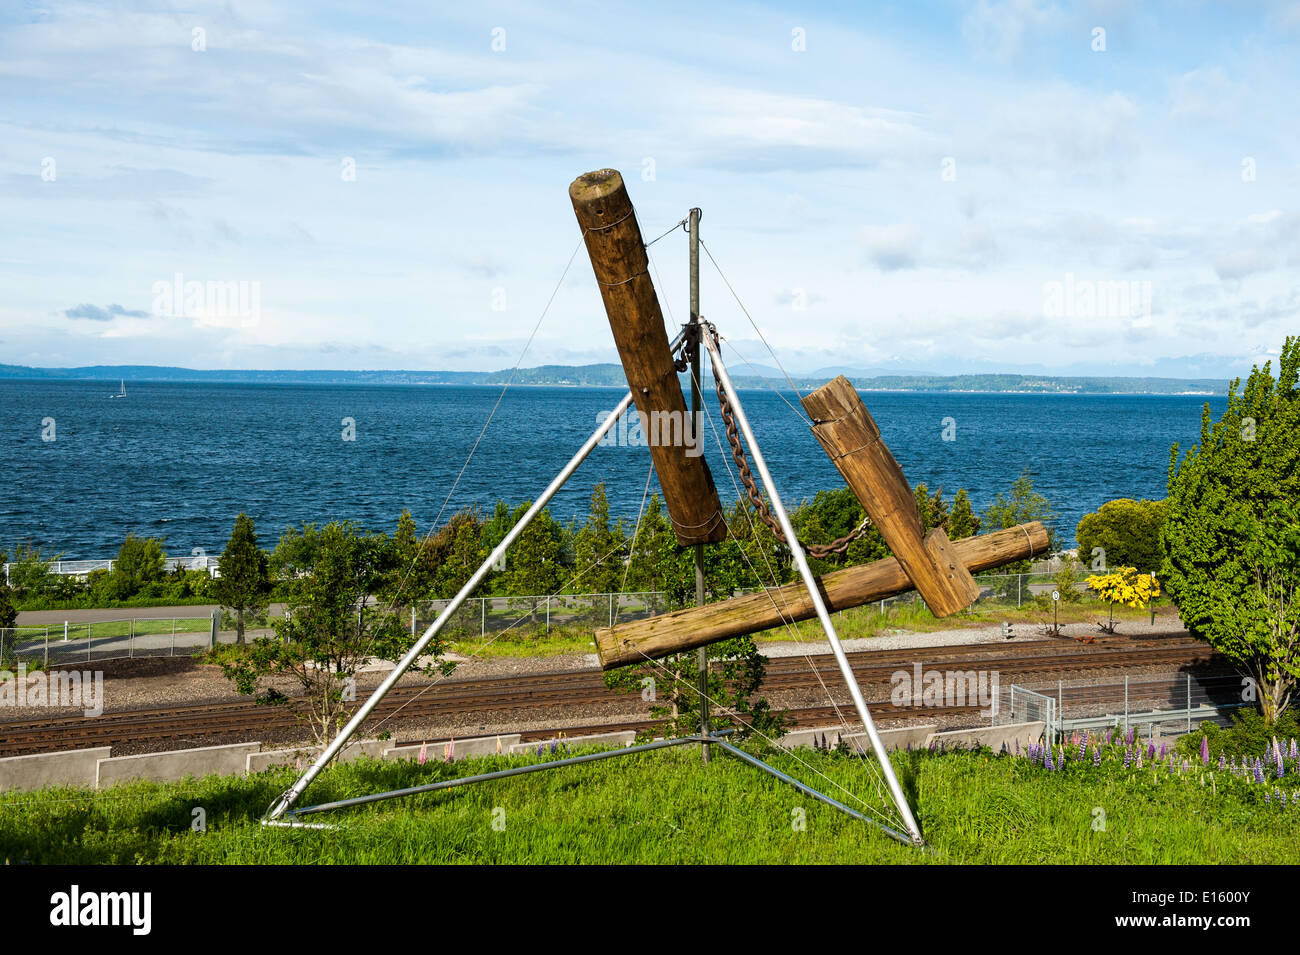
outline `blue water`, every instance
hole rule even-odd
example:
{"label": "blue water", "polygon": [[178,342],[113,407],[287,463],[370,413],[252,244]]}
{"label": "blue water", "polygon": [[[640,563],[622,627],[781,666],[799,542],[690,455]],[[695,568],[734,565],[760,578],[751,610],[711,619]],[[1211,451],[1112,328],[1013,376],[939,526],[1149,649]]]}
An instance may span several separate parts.
{"label": "blue water", "polygon": [[[248,511],[269,547],[286,525],[351,518],[371,528],[390,530],[401,510],[409,507],[423,528],[434,519],[498,397],[497,388],[463,387],[128,383],[129,397],[109,401],[110,383],[93,382],[0,381],[0,437],[5,475],[0,483],[0,547],[25,540],[72,560],[111,557],[127,532],[163,536],[172,555],[221,551],[236,513]],[[868,393],[864,397],[909,480],[953,493],[964,486],[980,510],[1027,466],[1040,490],[1062,515],[1056,527],[1069,545],[1080,516],[1115,497],[1164,497],[1170,444],[1196,442],[1204,397]],[[591,388],[514,388],[507,392],[451,502],[450,510],[476,503],[488,508],[500,496],[513,503],[537,495],[622,394],[616,390]],[[755,390],[742,395],[779,487],[791,503],[842,482],[800,417],[773,391]],[[558,518],[584,514],[593,483],[605,480],[615,514],[635,518],[649,469],[649,449],[634,446],[599,447],[551,507]],[[706,424],[706,454],[724,502],[736,497],[730,473]],[[955,419],[956,441],[942,441],[943,418]],[[343,441],[343,417],[356,419],[355,441]],[[45,418],[54,418],[54,441],[41,440]],[[1223,413],[1225,397],[1208,399],[1214,414]]]}

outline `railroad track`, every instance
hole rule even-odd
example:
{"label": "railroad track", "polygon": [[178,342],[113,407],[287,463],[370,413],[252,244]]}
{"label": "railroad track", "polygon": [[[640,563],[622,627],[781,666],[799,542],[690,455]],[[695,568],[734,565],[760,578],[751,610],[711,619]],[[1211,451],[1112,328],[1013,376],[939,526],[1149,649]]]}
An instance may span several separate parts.
{"label": "railroad track", "polygon": [[[1222,659],[1203,643],[1179,636],[1137,639],[1109,636],[1087,646],[1071,640],[1032,640],[885,651],[858,651],[847,654],[855,676],[867,695],[887,696],[892,674],[920,662],[925,669],[998,671],[1000,681],[1142,667],[1195,667],[1206,671],[1227,669]],[[0,724],[0,756],[140,742],[159,748],[173,748],[219,737],[293,729],[301,723],[290,708],[259,706],[249,699],[107,713],[95,718],[68,716]],[[467,679],[395,687],[377,707],[363,731],[374,732],[380,724],[395,717],[433,721],[476,714],[499,714],[507,720],[511,711],[548,709],[552,707],[628,703],[629,695],[608,690],[600,670],[583,670],[500,677]],[[767,695],[828,688],[837,693],[843,688],[833,656],[819,655],[771,658],[762,690]],[[790,714],[806,726],[808,720],[836,718],[833,706],[798,708]],[[925,716],[918,708],[881,714],[882,721]],[[961,708],[945,707],[942,712],[949,717],[962,714]],[[633,721],[638,729],[651,721]]]}

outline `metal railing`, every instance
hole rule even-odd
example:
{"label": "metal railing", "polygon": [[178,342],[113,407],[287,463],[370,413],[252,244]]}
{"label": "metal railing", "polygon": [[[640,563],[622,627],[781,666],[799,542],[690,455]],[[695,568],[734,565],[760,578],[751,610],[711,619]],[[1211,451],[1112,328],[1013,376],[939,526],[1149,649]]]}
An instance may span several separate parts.
{"label": "metal railing", "polygon": [[[116,563],[115,559],[100,559],[98,560],[54,560],[49,562],[49,572],[61,576],[84,576],[94,571],[104,570],[111,572]],[[163,563],[165,571],[172,572],[179,568],[186,570],[206,570],[211,575],[216,576],[218,562],[218,558],[207,556],[192,556],[190,557],[165,557]],[[12,562],[5,562],[3,567],[6,583],[10,581],[11,568],[17,566]]]}

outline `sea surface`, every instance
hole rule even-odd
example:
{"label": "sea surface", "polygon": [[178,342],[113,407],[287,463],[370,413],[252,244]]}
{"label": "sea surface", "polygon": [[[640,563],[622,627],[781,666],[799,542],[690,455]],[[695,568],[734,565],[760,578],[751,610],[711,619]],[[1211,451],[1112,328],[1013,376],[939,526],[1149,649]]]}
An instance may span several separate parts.
{"label": "sea surface", "polygon": [[[489,511],[498,497],[514,503],[537,496],[623,394],[610,388],[496,387],[150,383],[127,382],[127,397],[109,399],[116,388],[101,382],[0,380],[0,439],[4,466],[0,489],[0,549],[22,540],[66,559],[112,558],[126,533],[162,536],[170,554],[219,553],[240,510],[254,517],[263,546],[273,546],[285,526],[350,518],[372,529],[390,530],[406,507],[425,530],[438,515],[471,451],[479,443],[442,516],[475,504]],[[864,398],[910,482],[942,488],[947,496],[965,487],[979,511],[1026,469],[1060,515],[1056,529],[1069,547],[1080,516],[1114,497],[1164,498],[1171,444],[1194,445],[1206,401],[1217,417],[1227,405],[1224,396],[1106,396],[866,392]],[[783,497],[792,504],[843,482],[794,408],[795,395],[760,389],[741,392],[745,406]],[[584,516],[593,484],[605,481],[615,515],[635,520],[651,466],[648,448],[618,440],[596,450],[551,505],[560,519]],[[704,429],[705,454],[724,502],[738,497],[729,455],[723,459],[717,441],[725,441],[713,402]]]}

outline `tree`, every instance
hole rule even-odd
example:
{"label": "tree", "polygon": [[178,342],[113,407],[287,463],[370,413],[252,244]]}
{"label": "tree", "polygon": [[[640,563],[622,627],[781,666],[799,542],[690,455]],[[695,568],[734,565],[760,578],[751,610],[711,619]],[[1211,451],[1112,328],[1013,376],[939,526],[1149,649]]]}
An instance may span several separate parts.
{"label": "tree", "polygon": [[[1032,521],[1041,521],[1046,527],[1048,535],[1048,553],[1054,553],[1060,548],[1054,525],[1059,516],[1045,496],[1035,490],[1033,480],[1029,470],[1025,469],[1012,485],[1008,493],[999,492],[980,518],[984,531],[1004,529]],[[1018,581],[1012,576],[1029,573],[1033,562],[1027,559],[1006,564],[999,572],[1004,575],[994,589],[1006,597],[1018,591]]]}
{"label": "tree", "polygon": [[[563,527],[552,517],[548,509],[544,508],[519,535],[507,557],[506,581],[509,592],[514,595],[531,597],[531,617],[535,621],[540,599],[557,592],[566,578],[563,565],[564,545]],[[517,524],[532,503],[527,501],[520,504],[512,514],[512,525]]]}
{"label": "tree", "polygon": [[[325,744],[343,724],[350,703],[356,700],[355,676],[360,666],[372,658],[397,661],[416,641],[392,606],[394,570],[399,558],[387,535],[365,533],[350,522],[333,522],[311,533],[311,560],[288,583],[287,615],[274,621],[276,638],[256,637],[244,654],[222,664],[224,673],[244,695],[258,694],[259,703],[287,703],[288,699],[266,684],[272,677],[291,677],[303,691],[294,701],[319,743]],[[437,637],[427,646],[431,661],[443,653],[446,644]],[[295,533],[285,532],[297,556],[307,552],[297,546],[308,536]],[[449,663],[431,663],[421,668],[424,672],[449,671]]]}
{"label": "tree", "polygon": [[1119,499],[1104,503],[1097,511],[1084,515],[1077,527],[1076,536],[1080,558],[1096,571],[1105,571],[1107,567],[1132,566],[1147,572],[1158,571],[1163,556],[1160,545],[1160,536],[1166,517],[1166,507],[1163,501]]}
{"label": "tree", "polygon": [[[16,626],[17,612],[12,603],[11,596],[11,588],[4,578],[0,576],[0,666],[8,666],[10,656],[12,652],[9,648],[15,644],[8,631]],[[0,550],[0,565],[6,563],[8,558],[4,552]]]}
{"label": "tree", "polygon": [[154,537],[143,538],[129,533],[120,548],[111,573],[111,588],[118,599],[127,599],[137,594],[148,584],[158,581],[163,577],[166,556],[162,548],[162,539]]}
{"label": "tree", "polygon": [[1296,386],[1300,361],[1300,338],[1287,337],[1278,364],[1278,378],[1273,379],[1270,362],[1253,368],[1244,386],[1235,379],[1228,390],[1228,406],[1219,422],[1212,422],[1208,403],[1203,410],[1200,441],[1180,462],[1178,444],[1171,449],[1166,521],[1162,535],[1161,581],[1191,633],[1213,646],[1253,679],[1264,719],[1272,724],[1293,701],[1300,672],[1300,396]]}
{"label": "tree", "polygon": [[948,522],[947,533],[950,539],[954,541],[974,536],[979,533],[981,526],[981,520],[974,513],[970,497],[965,489],[960,489],[954,498]]}
{"label": "tree", "polygon": [[628,543],[621,523],[612,527],[610,521],[610,511],[604,483],[600,481],[593,489],[588,517],[574,537],[574,554],[575,588],[588,593],[612,593],[621,589],[626,566],[626,552]]}
{"label": "tree", "polygon": [[268,605],[271,588],[268,557],[258,546],[254,522],[242,511],[236,518],[231,535],[218,561],[218,578],[212,583],[211,592],[219,604],[234,615],[237,644],[244,644],[246,620],[264,615]]}
{"label": "tree", "polygon": [[1114,608],[1116,604],[1123,604],[1133,608],[1149,606],[1151,601],[1160,595],[1159,585],[1153,575],[1140,573],[1136,567],[1120,567],[1109,573],[1089,576],[1086,581],[1088,587],[1098,594],[1099,598],[1110,606],[1109,623],[1098,627],[1106,633],[1115,633]]}
{"label": "tree", "polygon": [[53,572],[53,562],[59,559],[58,555],[46,557],[40,548],[21,543],[16,546],[10,562],[8,586],[17,594],[26,599],[38,598],[59,591],[59,576]]}

